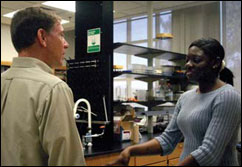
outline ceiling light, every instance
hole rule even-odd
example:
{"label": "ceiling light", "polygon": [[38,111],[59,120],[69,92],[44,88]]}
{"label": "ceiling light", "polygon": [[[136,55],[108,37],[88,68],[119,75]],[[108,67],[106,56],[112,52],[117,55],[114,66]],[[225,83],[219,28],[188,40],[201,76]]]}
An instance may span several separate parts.
{"label": "ceiling light", "polygon": [[75,12],[75,1],[47,1],[41,4],[44,4],[42,5],[50,6],[52,7],[61,9],[73,12]]}
{"label": "ceiling light", "polygon": [[2,15],[5,17],[12,18],[16,12],[20,11],[18,10],[16,11]]}
{"label": "ceiling light", "polygon": [[69,21],[62,19],[61,22],[61,24],[65,24],[69,23]]}
{"label": "ceiling light", "polygon": [[[3,15],[4,17],[13,18],[14,14],[18,12],[20,10],[16,10],[16,11],[11,12]],[[70,21],[62,19],[61,22],[61,24],[66,24],[70,22]]]}

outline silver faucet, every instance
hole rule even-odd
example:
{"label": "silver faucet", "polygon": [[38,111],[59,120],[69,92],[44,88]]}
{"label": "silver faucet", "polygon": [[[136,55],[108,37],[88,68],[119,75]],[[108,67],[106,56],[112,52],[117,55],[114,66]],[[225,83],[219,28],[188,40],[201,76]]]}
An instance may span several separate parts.
{"label": "silver faucet", "polygon": [[[92,146],[92,139],[91,141],[92,133],[92,122],[91,124],[92,120],[91,115],[92,114],[91,110],[91,106],[87,99],[82,98],[82,99],[77,100],[77,101],[74,106],[73,113],[74,111],[74,117],[76,117],[76,114],[79,103],[83,102],[86,103],[87,107],[88,119],[88,133],[86,135],[88,138],[88,144],[86,145],[91,146]],[[83,142],[85,142],[84,140]]]}

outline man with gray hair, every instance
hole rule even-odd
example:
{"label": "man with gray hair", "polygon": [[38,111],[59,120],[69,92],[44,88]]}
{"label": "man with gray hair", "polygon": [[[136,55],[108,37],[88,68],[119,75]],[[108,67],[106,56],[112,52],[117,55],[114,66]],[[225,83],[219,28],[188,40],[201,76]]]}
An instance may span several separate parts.
{"label": "man with gray hair", "polygon": [[64,59],[65,51],[69,46],[64,37],[64,30],[61,24],[61,18],[52,13],[48,13],[40,8],[27,8],[16,13],[13,18],[11,25],[11,36],[13,44],[18,53],[18,57],[14,58],[11,68],[5,72],[1,74],[1,165],[16,166],[69,166],[76,165],[80,166],[85,165],[83,150],[73,113],[74,101],[72,91],[65,82],[54,76],[52,69],[62,65]]}

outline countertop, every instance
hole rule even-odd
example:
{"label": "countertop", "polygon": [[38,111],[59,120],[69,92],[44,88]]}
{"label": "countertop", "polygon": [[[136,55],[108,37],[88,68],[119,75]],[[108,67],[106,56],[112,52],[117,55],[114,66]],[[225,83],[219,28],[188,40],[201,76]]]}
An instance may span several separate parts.
{"label": "countertop", "polygon": [[[85,157],[91,157],[95,156],[108,154],[115,153],[119,153],[127,147],[131,145],[133,145],[132,141],[126,141],[122,142],[114,142],[109,144],[105,144],[99,143],[101,144],[94,145],[91,147],[85,147],[84,154]],[[142,138],[139,143],[143,143],[152,139],[155,137],[159,136],[162,133],[158,133],[156,134],[142,134]]]}

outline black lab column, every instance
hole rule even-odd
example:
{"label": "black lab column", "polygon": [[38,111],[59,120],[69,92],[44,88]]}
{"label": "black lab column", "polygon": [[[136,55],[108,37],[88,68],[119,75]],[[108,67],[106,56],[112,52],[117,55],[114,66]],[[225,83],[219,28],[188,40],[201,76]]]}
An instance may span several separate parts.
{"label": "black lab column", "polygon": [[[75,60],[68,61],[69,67],[67,74],[68,74],[68,84],[71,88],[73,92],[75,101],[81,98],[87,99],[90,103],[92,112],[98,116],[92,115],[93,125],[92,133],[94,134],[103,132],[99,127],[108,120],[110,122],[106,125],[104,137],[93,138],[93,144],[113,141],[113,111],[112,107],[113,97],[113,78],[112,74],[113,70],[113,1],[76,1],[75,28]],[[80,135],[84,135],[87,131],[87,124],[82,122],[87,119],[87,113],[80,113],[80,120],[78,124],[77,123]],[[105,110],[107,111],[107,115],[105,114]]]}

